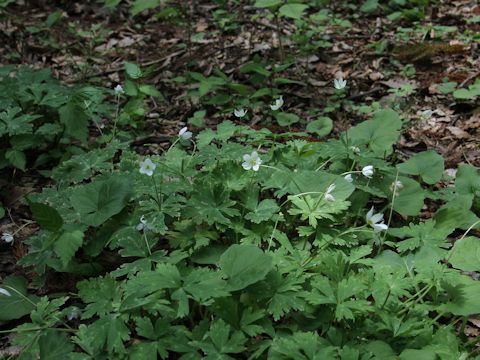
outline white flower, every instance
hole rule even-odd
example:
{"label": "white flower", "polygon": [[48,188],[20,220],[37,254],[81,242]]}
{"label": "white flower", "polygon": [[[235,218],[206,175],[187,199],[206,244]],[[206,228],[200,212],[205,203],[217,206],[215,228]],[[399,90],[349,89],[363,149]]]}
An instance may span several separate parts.
{"label": "white flower", "polygon": [[334,79],[334,85],[335,89],[340,90],[342,90],[346,85],[347,83],[348,82],[341,77],[338,79]]}
{"label": "white flower", "polygon": [[368,178],[371,178],[374,172],[374,169],[372,165],[368,165],[364,167],[363,167],[361,171],[364,176]]}
{"label": "white flower", "polygon": [[77,318],[81,315],[81,310],[77,307],[73,306],[71,310],[67,315],[66,318],[67,316],[68,321],[70,321]]}
{"label": "white flower", "polygon": [[402,182],[398,180],[397,180],[393,182],[392,183],[390,186],[390,190],[393,192],[397,192],[404,188],[404,186]]}
{"label": "white flower", "polygon": [[239,118],[241,118],[245,116],[247,113],[249,111],[242,108],[240,109],[235,109],[234,111],[234,115]]}
{"label": "white flower", "polygon": [[142,231],[147,229],[147,220],[146,222],[145,218],[143,214],[140,219],[140,223],[138,224],[136,228],[138,231]]}
{"label": "white flower", "polygon": [[284,102],[283,98],[281,95],[279,98],[275,100],[275,103],[270,105],[271,110],[275,111],[280,109],[283,106]]}
{"label": "white flower", "polygon": [[430,109],[426,109],[428,110],[425,110],[420,113],[420,117],[423,119],[427,120],[427,119],[431,118],[432,114],[433,116],[433,111]]}
{"label": "white flower", "polygon": [[14,241],[14,237],[13,234],[12,234],[8,232],[3,232],[5,233],[2,233],[1,239],[6,242],[9,243],[13,242]]}
{"label": "white flower", "polygon": [[6,296],[11,296],[11,293],[5,289],[4,288],[0,288],[0,294],[2,294]]}
{"label": "white flower", "polygon": [[335,184],[331,184],[327,189],[324,195],[325,200],[331,202],[335,201],[335,199],[333,195],[331,194],[335,188],[336,187]]}
{"label": "white flower", "polygon": [[384,224],[383,221],[383,217],[384,215],[380,213],[374,214],[373,215],[374,210],[373,206],[368,212],[366,215],[366,223],[374,229],[374,232],[379,232],[388,229],[388,225]]}
{"label": "white flower", "polygon": [[350,151],[351,149],[353,153],[358,154],[360,153],[360,149],[358,147],[354,146],[350,146]]}
{"label": "white flower", "polygon": [[255,151],[254,151],[250,154],[252,155],[246,154],[243,157],[244,163],[243,161],[242,165],[245,170],[249,170],[253,169],[254,171],[258,171],[262,161],[259,157],[257,152]]}
{"label": "white flower", "polygon": [[347,182],[352,183],[353,181],[353,179],[351,174],[347,174],[347,176],[346,174],[344,178]]}
{"label": "white flower", "polygon": [[141,162],[140,163],[140,170],[139,170],[141,174],[145,174],[149,176],[152,176],[155,170],[156,166],[151,160],[151,159],[148,158]]}
{"label": "white flower", "polygon": [[114,89],[115,95],[119,95],[124,94],[124,90],[122,86],[119,84],[117,85],[116,85]]}
{"label": "white flower", "polygon": [[192,136],[192,132],[188,131],[188,128],[186,127],[184,127],[179,131],[178,136],[183,139],[186,140],[190,139]]}

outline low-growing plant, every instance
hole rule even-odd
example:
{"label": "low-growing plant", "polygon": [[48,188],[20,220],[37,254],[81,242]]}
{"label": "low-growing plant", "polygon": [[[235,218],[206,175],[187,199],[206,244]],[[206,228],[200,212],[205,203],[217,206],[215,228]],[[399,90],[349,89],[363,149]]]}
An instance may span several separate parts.
{"label": "low-growing plant", "polygon": [[[26,241],[30,251],[20,262],[40,275],[52,271],[71,273],[83,279],[76,284],[78,291],[39,297],[28,292],[25,279],[14,275],[4,279],[0,296],[0,320],[6,321],[30,314],[31,322],[14,327],[12,344],[23,347],[21,358],[44,357],[51,353],[65,359],[151,359],[158,358],[207,359],[260,358],[283,359],[405,359],[424,358],[465,359],[474,348],[466,340],[459,324],[478,310],[480,285],[464,271],[479,271],[478,253],[480,241],[469,232],[479,227],[480,171],[471,165],[460,165],[453,185],[444,177],[444,159],[433,151],[421,152],[402,163],[392,163],[393,146],[400,136],[403,121],[393,110],[385,109],[334,139],[318,143],[295,138],[283,143],[273,141],[275,135],[265,129],[257,131],[228,121],[194,135],[184,127],[169,149],[159,156],[139,157],[115,142],[84,157],[72,158],[69,164],[83,170],[87,160],[95,168],[74,173],[59,168],[57,176],[64,184],[27,197],[34,217],[43,230]],[[426,205],[435,215],[425,222],[418,217]],[[111,159],[120,150],[122,155],[113,169]]]}
{"label": "low-growing plant", "polygon": [[69,145],[73,140],[85,144],[87,140],[89,127],[92,122],[98,124],[101,117],[110,112],[113,106],[104,101],[104,90],[90,86],[66,87],[52,77],[49,69],[35,70],[25,67],[5,66],[0,69],[0,144],[0,169],[12,166],[25,171],[27,164],[34,167],[41,166],[53,160],[57,160],[66,155],[62,149]]}

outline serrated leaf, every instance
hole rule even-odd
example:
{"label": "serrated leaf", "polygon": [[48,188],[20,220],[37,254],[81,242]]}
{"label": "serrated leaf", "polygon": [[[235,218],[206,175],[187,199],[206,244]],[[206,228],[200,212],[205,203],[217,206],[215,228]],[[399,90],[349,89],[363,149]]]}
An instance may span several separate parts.
{"label": "serrated leaf", "polygon": [[30,207],[33,216],[36,222],[44,229],[49,231],[54,232],[58,231],[63,225],[63,220],[58,211],[54,208],[45,204],[39,203],[30,203]]}
{"label": "serrated leaf", "polygon": [[413,156],[407,161],[401,164],[397,165],[397,169],[402,173],[413,175],[419,175],[425,183],[430,184],[434,184],[438,182],[441,178],[443,174],[444,170],[444,159],[433,150],[418,153]]}
{"label": "serrated leaf", "polygon": [[250,212],[245,215],[245,219],[246,219],[258,224],[264,221],[268,221],[274,214],[278,212],[279,207],[275,200],[271,199],[264,199],[258,204],[254,210]]}
{"label": "serrated leaf", "polygon": [[66,334],[56,330],[52,329],[47,329],[42,335],[39,340],[40,358],[43,360],[62,360],[67,359],[69,354],[73,351],[74,347],[72,343],[69,340]]}
{"label": "serrated leaf", "polygon": [[[124,62],[124,64],[125,70],[128,76],[133,79],[137,79],[142,78],[143,74],[140,68],[137,64],[129,62]],[[146,4],[148,2],[146,1],[141,1],[141,2]],[[153,0],[156,1],[158,4],[158,0]],[[135,2],[138,3],[139,1]]]}
{"label": "serrated leaf", "polygon": [[308,218],[309,223],[312,227],[316,227],[318,222],[317,221],[321,219],[328,219],[334,221],[336,218],[332,215],[338,214],[347,209],[350,205],[350,201],[337,200],[330,202],[323,200],[319,200],[308,195],[305,195],[300,197],[296,196],[288,196],[294,206],[288,210],[288,213],[292,215],[301,215],[301,220],[307,220]]}
{"label": "serrated leaf", "polygon": [[222,273],[227,277],[228,289],[232,291],[240,290],[263,279],[272,268],[272,260],[270,256],[266,254],[256,246],[252,245],[240,245],[236,244],[229,247],[221,257],[219,263]]}
{"label": "serrated leaf", "polygon": [[55,253],[59,256],[61,261],[64,266],[67,266],[70,261],[74,256],[77,250],[82,246],[84,233],[78,229],[73,231],[66,231],[55,241],[54,245],[54,249]]}

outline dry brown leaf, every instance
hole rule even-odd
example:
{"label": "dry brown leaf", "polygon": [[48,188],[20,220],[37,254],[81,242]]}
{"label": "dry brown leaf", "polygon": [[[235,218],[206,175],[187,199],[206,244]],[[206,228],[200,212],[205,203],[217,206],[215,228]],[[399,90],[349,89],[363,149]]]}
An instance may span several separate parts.
{"label": "dry brown leaf", "polygon": [[470,138],[470,134],[462,129],[458,127],[454,126],[447,126],[447,129],[456,137],[462,139],[466,139]]}

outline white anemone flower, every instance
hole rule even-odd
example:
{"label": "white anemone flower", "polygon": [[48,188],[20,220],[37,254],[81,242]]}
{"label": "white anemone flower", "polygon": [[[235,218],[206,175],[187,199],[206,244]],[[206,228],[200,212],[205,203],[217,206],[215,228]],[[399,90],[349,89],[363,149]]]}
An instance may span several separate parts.
{"label": "white anemone flower", "polygon": [[275,100],[275,103],[270,105],[271,110],[275,111],[280,109],[283,106],[284,102],[283,98],[281,95],[279,98]]}
{"label": "white anemone flower", "polygon": [[335,200],[334,195],[333,197],[332,193],[336,186],[334,185],[336,184],[331,184],[327,189],[324,195],[325,200],[329,202],[334,202]]}
{"label": "white anemone flower", "polygon": [[240,109],[235,109],[234,111],[234,115],[239,118],[241,118],[245,116],[247,113],[249,111],[242,108]]}
{"label": "white anemone flower", "polygon": [[390,186],[390,190],[393,192],[397,192],[403,189],[404,187],[403,183],[399,180],[397,180],[393,182],[392,183]]}
{"label": "white anemone flower", "polygon": [[378,232],[383,231],[388,229],[388,225],[387,225],[383,223],[383,219],[384,215],[380,213],[374,214],[374,207],[372,207],[368,212],[366,215],[366,223],[374,229],[374,232]]}
{"label": "white anemone flower", "polygon": [[334,79],[334,85],[335,89],[340,90],[344,89],[346,87],[347,81],[341,77],[337,79]]}
{"label": "white anemone flower", "polygon": [[136,228],[138,231],[142,231],[147,229],[147,222],[143,214],[140,219],[140,223],[138,224]]}
{"label": "white anemone flower", "polygon": [[193,134],[191,133],[193,132],[188,131],[188,128],[186,127],[184,127],[179,131],[178,136],[181,138],[185,140],[187,140],[191,138]]}
{"label": "white anemone flower", "polygon": [[2,233],[1,239],[6,242],[9,243],[13,242],[14,240],[14,235],[8,232],[3,232],[5,233]]}
{"label": "white anemone flower", "polygon": [[372,165],[368,165],[364,167],[363,167],[361,171],[364,176],[368,178],[371,178],[374,172],[374,169]]}
{"label": "white anemone flower", "polygon": [[10,298],[11,294],[11,293],[5,289],[4,288],[0,288],[0,294],[7,296],[9,296]]}
{"label": "white anemone flower", "polygon": [[140,163],[140,170],[139,170],[141,174],[145,174],[149,176],[152,176],[156,168],[156,164],[155,164],[151,161],[152,160],[148,158],[141,162]]}
{"label": "white anemone flower", "polygon": [[350,151],[351,149],[353,153],[358,155],[360,153],[360,149],[358,147],[354,146],[350,146]]}
{"label": "white anemone flower", "polygon": [[262,161],[255,150],[250,155],[246,153],[243,157],[244,163],[243,161],[242,166],[245,170],[249,170],[258,171]]}
{"label": "white anemone flower", "polygon": [[353,182],[353,178],[351,174],[348,174],[344,176],[344,178],[347,182],[351,183]]}
{"label": "white anemone flower", "polygon": [[73,306],[70,311],[66,316],[68,320],[69,321],[73,321],[71,320],[75,319],[79,318],[81,314],[81,310],[77,307]]}
{"label": "white anemone flower", "polygon": [[119,84],[117,85],[116,85],[114,89],[115,95],[119,95],[124,94],[124,90],[122,86]]}
{"label": "white anemone flower", "polygon": [[420,116],[421,118],[426,120],[431,118],[433,114],[433,111],[430,109],[425,109],[427,110],[423,110],[420,114]]}

